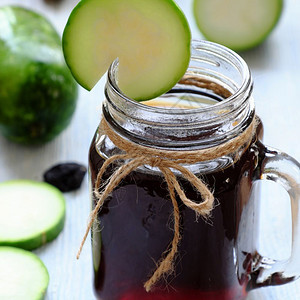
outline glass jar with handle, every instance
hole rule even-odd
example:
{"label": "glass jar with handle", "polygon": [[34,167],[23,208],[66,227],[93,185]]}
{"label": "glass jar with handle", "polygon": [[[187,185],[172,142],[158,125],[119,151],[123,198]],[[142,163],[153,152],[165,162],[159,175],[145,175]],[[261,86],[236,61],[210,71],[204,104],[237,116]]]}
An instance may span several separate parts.
{"label": "glass jar with handle", "polygon": [[[193,41],[190,66],[185,75],[173,89],[159,98],[141,103],[128,98],[118,88],[117,79],[118,61],[114,62],[109,71],[105,91],[102,121],[91,144],[89,159],[91,194],[95,217],[92,228],[93,259],[95,274],[95,291],[100,300],[138,300],[143,299],[188,300],[222,300],[245,299],[248,291],[256,287],[281,284],[294,280],[300,273],[300,245],[299,200],[300,166],[294,159],[279,151],[265,146],[261,141],[263,130],[262,123],[255,113],[254,101],[252,97],[252,79],[248,66],[237,54],[220,45],[204,41]],[[263,182],[283,188],[289,199],[286,211],[292,212],[293,226],[290,241],[290,255],[279,260],[262,255],[257,246],[259,232],[256,219],[251,216],[258,213],[258,204],[265,201],[258,194],[258,188]],[[284,247],[275,243],[272,247]],[[264,219],[268,215],[260,212]]]}

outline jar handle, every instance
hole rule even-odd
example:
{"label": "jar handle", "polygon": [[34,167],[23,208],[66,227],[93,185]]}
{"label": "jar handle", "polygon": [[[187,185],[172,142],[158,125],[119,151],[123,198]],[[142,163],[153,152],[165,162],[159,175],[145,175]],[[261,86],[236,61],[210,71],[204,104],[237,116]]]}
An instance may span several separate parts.
{"label": "jar handle", "polygon": [[256,152],[257,166],[253,175],[254,178],[248,202],[243,209],[238,231],[237,244],[238,270],[240,280],[247,280],[247,290],[265,286],[278,285],[293,281],[300,276],[300,207],[299,203],[300,197],[300,165],[295,159],[284,153],[273,148],[264,146],[259,140],[251,149]]}

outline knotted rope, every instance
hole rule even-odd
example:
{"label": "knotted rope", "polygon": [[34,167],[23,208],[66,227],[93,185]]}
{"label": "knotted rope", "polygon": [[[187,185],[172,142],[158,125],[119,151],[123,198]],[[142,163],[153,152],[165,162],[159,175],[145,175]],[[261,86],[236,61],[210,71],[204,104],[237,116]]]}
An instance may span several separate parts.
{"label": "knotted rope", "polygon": [[[178,205],[176,198],[176,192],[184,205],[195,211],[196,216],[208,217],[214,206],[214,196],[206,184],[183,165],[212,160],[238,151],[244,147],[248,147],[251,142],[256,130],[257,122],[255,117],[248,128],[235,138],[230,140],[223,144],[213,147],[199,150],[181,151],[166,150],[148,147],[136,144],[123,138],[110,128],[106,120],[103,118],[99,127],[99,131],[107,136],[114,144],[114,145],[125,153],[114,155],[106,160],[103,164],[97,175],[94,192],[97,202],[95,207],[91,213],[89,221],[77,255],[78,260],[83,246],[93,223],[107,198],[124,178],[139,167],[145,165],[158,168],[163,175],[166,181],[173,207],[174,225],[174,235],[169,250],[164,258],[162,258],[152,276],[144,285],[147,292],[155,285],[162,275],[167,274],[173,270],[174,259],[177,252],[179,242],[181,238],[180,231],[180,217]],[[197,203],[187,198],[178,181],[172,169],[180,172],[183,177],[193,185],[200,194],[203,202]],[[124,161],[113,173],[105,187],[100,191],[102,176],[109,165],[120,160]]]}

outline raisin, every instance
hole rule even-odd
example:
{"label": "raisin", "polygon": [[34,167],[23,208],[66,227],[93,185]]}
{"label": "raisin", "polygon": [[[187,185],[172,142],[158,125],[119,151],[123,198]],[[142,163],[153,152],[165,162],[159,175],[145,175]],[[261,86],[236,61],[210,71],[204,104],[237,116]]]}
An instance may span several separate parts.
{"label": "raisin", "polygon": [[61,0],[44,0],[44,2],[52,4],[50,3],[58,3],[63,1]]}
{"label": "raisin", "polygon": [[79,189],[82,183],[84,177],[87,171],[86,167],[77,163],[70,162],[58,164],[52,167],[46,171],[43,175],[44,181],[56,187],[63,192],[67,192]]}

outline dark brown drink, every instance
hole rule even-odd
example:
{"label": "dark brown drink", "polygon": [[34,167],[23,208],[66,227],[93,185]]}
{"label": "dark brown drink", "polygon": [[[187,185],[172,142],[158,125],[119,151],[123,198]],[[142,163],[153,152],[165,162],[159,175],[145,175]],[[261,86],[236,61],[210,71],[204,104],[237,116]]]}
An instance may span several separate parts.
{"label": "dark brown drink", "polygon": [[[169,246],[173,236],[173,209],[164,179],[161,175],[146,168],[142,168],[132,173],[123,180],[106,201],[98,217],[100,224],[100,229],[93,232],[93,247],[95,274],[95,288],[97,296],[102,300],[231,300],[244,299],[246,294],[245,287],[247,281],[239,282],[237,276],[235,254],[235,244],[242,207],[248,200],[257,157],[252,144],[243,154],[235,164],[209,174],[200,175],[213,190],[216,201],[216,205],[209,220],[200,219],[196,220],[195,212],[188,208],[178,199],[180,209],[182,238],[176,259],[174,272],[167,277],[159,281],[149,293],[144,290],[143,285],[150,277],[162,255]],[[95,182],[96,176],[104,160],[95,148],[95,139],[90,146],[90,170],[91,182]],[[200,196],[188,182],[179,179],[180,183],[184,189],[188,198],[194,201],[202,201]],[[105,173],[105,179],[111,175],[112,168]],[[260,125],[257,131],[258,137],[262,131]]]}
{"label": "dark brown drink", "polygon": [[[298,252],[300,227],[298,222],[300,211],[298,206],[300,169],[298,162],[284,153],[263,145],[260,141],[262,134],[262,124],[256,127],[255,104],[252,95],[253,83],[249,68],[240,56],[225,47],[206,41],[193,41],[190,64],[184,76],[171,91],[143,105],[127,97],[118,87],[118,60],[109,68],[102,111],[104,120],[91,145],[89,159],[91,188],[95,188],[95,181],[99,171],[106,159],[113,163],[106,168],[102,177],[103,189],[107,192],[113,190],[98,213],[98,222],[93,222],[92,235],[93,263],[95,272],[94,285],[99,300],[245,300],[249,290],[263,286],[277,285],[292,281],[298,276]],[[274,185],[281,184],[289,195],[293,206],[293,251],[288,263],[265,255],[258,247],[256,237],[260,234],[258,217],[262,215],[260,207],[265,195],[259,193],[264,184],[272,190]],[[214,195],[214,204],[209,219],[197,218],[194,209],[181,192],[176,179],[190,201],[203,202],[199,192],[206,192],[206,205],[211,195],[201,183],[205,182]],[[178,227],[174,220],[172,200],[179,205],[181,241],[170,245],[174,235],[178,237]],[[155,272],[163,259],[174,262],[173,273],[166,267],[157,277]],[[163,173],[167,177],[169,186],[181,195],[175,199],[171,198]],[[178,253],[174,259],[165,259],[168,253]],[[125,161],[117,162],[120,153],[126,154]],[[91,189],[93,207],[97,201]],[[185,180],[182,174],[191,181]]]}

